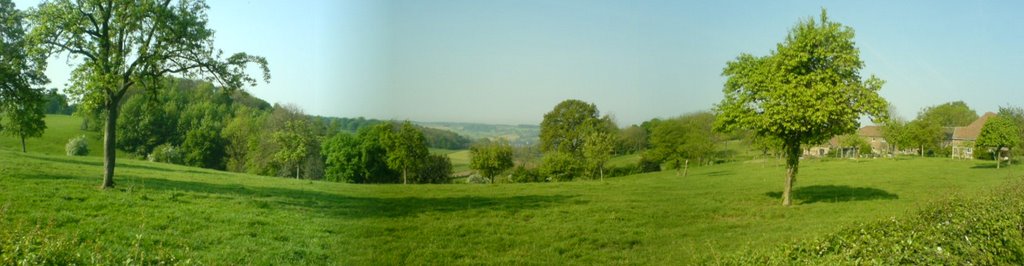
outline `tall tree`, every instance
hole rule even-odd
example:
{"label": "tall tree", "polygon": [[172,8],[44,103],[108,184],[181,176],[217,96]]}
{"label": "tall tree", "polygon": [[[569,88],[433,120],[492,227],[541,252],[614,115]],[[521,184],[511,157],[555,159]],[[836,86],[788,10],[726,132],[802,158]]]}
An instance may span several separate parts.
{"label": "tall tree", "polygon": [[103,109],[106,114],[104,129],[104,176],[102,188],[114,187],[116,128],[121,102],[127,92],[133,88],[157,91],[161,88],[158,81],[166,75],[202,76],[211,81],[215,81],[228,90],[240,89],[244,84],[255,85],[256,81],[245,72],[247,64],[254,63],[261,67],[264,81],[269,81],[270,75],[266,60],[261,57],[240,53],[222,59],[223,52],[212,47],[214,31],[207,27],[207,4],[202,0],[119,0],[97,1],[54,0],[42,2],[29,18],[34,28],[27,39],[36,47],[33,51],[45,58],[56,54],[67,54],[69,58],[81,59],[72,74],[73,81],[69,92],[77,97],[86,109]]}
{"label": "tall tree", "polygon": [[45,66],[45,57],[33,56],[28,52],[31,48],[26,41],[24,20],[25,14],[17,9],[14,3],[9,0],[0,0],[0,115],[0,125],[5,134],[21,138],[23,152],[26,151],[25,137],[39,137],[46,128],[43,118],[44,99],[42,90],[32,88],[33,85],[42,85],[48,81],[43,73]]}
{"label": "tall tree", "polygon": [[979,118],[977,112],[967,106],[967,104],[962,101],[954,101],[922,109],[918,117],[920,119],[929,120],[933,121],[942,127],[951,127],[966,126]]}
{"label": "tall tree", "polygon": [[398,131],[391,134],[386,138],[387,156],[387,163],[389,167],[402,173],[403,184],[408,184],[408,173],[411,171],[416,172],[421,164],[423,159],[429,154],[426,144],[426,140],[421,131],[415,128],[409,121],[405,121],[401,126]]}
{"label": "tall tree", "polygon": [[503,140],[495,141],[490,141],[484,140],[470,147],[471,156],[470,159],[470,168],[477,170],[480,174],[494,182],[494,176],[512,167],[513,165],[513,151],[512,147],[508,142]]}
{"label": "tall tree", "polygon": [[552,151],[557,151],[573,153],[578,153],[580,152],[588,132],[583,132],[585,128],[593,129],[600,128],[595,125],[601,122],[599,118],[600,113],[595,105],[578,100],[570,99],[562,102],[555,106],[553,110],[545,114],[541,124],[540,133],[540,140],[541,150],[545,152]]}
{"label": "tall tree", "polygon": [[995,154],[994,158],[997,163],[997,170],[1000,166],[1002,149],[1016,146],[1021,140],[1019,134],[1019,130],[1016,125],[1010,120],[999,116],[995,116],[988,119],[982,129],[975,143],[977,150],[986,147],[995,148]]}
{"label": "tall tree", "polygon": [[924,157],[926,149],[937,148],[944,137],[944,134],[941,127],[938,122],[928,119],[923,119],[919,118],[907,124],[905,131],[905,139],[908,144],[918,148],[919,155]]}
{"label": "tall tree", "polygon": [[903,146],[908,144],[907,129],[907,123],[905,120],[891,116],[889,119],[882,124],[881,131],[882,137],[886,140],[890,154],[895,160],[897,153]]}
{"label": "tall tree", "polygon": [[821,143],[836,135],[854,132],[859,126],[858,119],[865,114],[878,118],[884,118],[887,104],[877,93],[884,82],[873,76],[863,80],[859,72],[864,66],[854,42],[854,30],[830,20],[823,8],[818,20],[810,19],[798,23],[790,32],[785,41],[767,56],[759,57],[742,53],[736,60],[728,62],[722,74],[728,78],[723,88],[724,98],[717,108],[720,115],[716,121],[716,128],[727,131],[738,129],[748,129],[761,136],[770,136],[780,139],[786,159],[787,171],[782,204],[787,206],[791,204],[791,190],[797,174],[802,144]]}

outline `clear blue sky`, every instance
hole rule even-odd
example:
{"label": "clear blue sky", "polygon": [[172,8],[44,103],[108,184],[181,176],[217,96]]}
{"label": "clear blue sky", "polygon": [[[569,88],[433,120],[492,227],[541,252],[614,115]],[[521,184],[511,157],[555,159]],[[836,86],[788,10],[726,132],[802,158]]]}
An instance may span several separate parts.
{"label": "clear blue sky", "polygon": [[[252,0],[248,1],[209,1],[210,26],[217,31],[214,44],[228,53],[243,51],[268,57],[274,79],[247,90],[272,103],[294,103],[310,114],[347,117],[517,124],[537,124],[555,104],[570,97],[595,103],[603,113],[614,115],[621,126],[710,108],[721,99],[723,65],[741,53],[766,55],[797,21],[817,15],[824,6],[834,20],[854,28],[866,75],[874,74],[888,82],[881,92],[905,118],[912,119],[922,107],[961,99],[980,113],[996,110],[999,105],[1024,106],[1024,84],[1018,80],[1024,67],[1024,1],[611,1],[457,0],[417,1],[356,0],[290,1]],[[68,74],[63,59],[52,62],[50,76],[59,88]],[[16,1],[22,8],[32,1]]]}

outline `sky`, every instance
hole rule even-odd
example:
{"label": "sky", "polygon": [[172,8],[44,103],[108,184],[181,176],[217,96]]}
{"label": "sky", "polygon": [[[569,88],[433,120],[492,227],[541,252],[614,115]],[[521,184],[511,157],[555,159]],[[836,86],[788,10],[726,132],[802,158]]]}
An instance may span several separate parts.
{"label": "sky", "polygon": [[[596,104],[601,113],[612,115],[621,126],[710,109],[722,99],[722,67],[741,53],[766,56],[798,21],[817,16],[826,7],[831,19],[853,28],[865,67],[861,72],[864,77],[873,74],[887,82],[880,92],[904,118],[913,119],[921,108],[961,99],[980,114],[1010,105],[1024,106],[1024,88],[1019,80],[1024,68],[1024,18],[1017,13],[1024,8],[1024,1],[678,1],[531,0],[339,0],[280,1],[270,0],[209,1],[209,27],[215,30],[214,45],[228,54],[240,51],[267,57],[273,79],[245,90],[271,103],[293,104],[314,115],[440,122],[473,122],[499,124],[538,124],[552,107],[565,99],[578,99]],[[47,87],[63,87],[71,69],[63,58],[52,58],[48,74],[54,83]],[[37,5],[35,0],[15,1],[19,8]]]}

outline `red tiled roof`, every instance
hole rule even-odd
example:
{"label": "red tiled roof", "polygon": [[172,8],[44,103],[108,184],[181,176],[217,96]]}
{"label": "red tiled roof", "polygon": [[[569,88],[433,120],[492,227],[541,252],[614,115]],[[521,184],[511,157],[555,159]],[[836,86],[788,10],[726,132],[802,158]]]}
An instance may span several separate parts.
{"label": "red tiled roof", "polygon": [[882,137],[881,128],[880,126],[865,126],[857,130],[857,135],[863,137]]}
{"label": "red tiled roof", "polygon": [[977,139],[980,133],[982,128],[989,118],[996,116],[996,114],[991,112],[987,112],[969,125],[965,127],[958,127],[954,128],[952,136],[952,140],[967,140],[971,141]]}

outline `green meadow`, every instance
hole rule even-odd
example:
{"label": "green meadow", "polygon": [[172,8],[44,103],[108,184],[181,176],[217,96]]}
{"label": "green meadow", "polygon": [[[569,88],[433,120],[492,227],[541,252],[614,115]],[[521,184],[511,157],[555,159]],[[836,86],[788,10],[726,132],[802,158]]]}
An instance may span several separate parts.
{"label": "green meadow", "polygon": [[[255,176],[119,158],[115,190],[99,190],[102,166],[101,157],[68,157],[54,151],[58,145],[30,145],[28,154],[8,147],[5,138],[0,162],[0,259],[35,256],[62,262],[98,263],[163,262],[218,264],[571,264],[668,264],[715,263],[721,258],[814,238],[863,222],[900,217],[951,195],[967,196],[985,193],[1017,177],[1015,166],[998,170],[988,161],[957,161],[944,158],[920,158],[802,161],[795,189],[795,206],[782,207],[779,200],[785,169],[772,161],[747,161],[692,168],[684,178],[672,170],[593,181],[515,184],[361,185]],[[47,135],[70,134],[52,125]],[[41,140],[61,140],[64,136],[44,136]]]}

